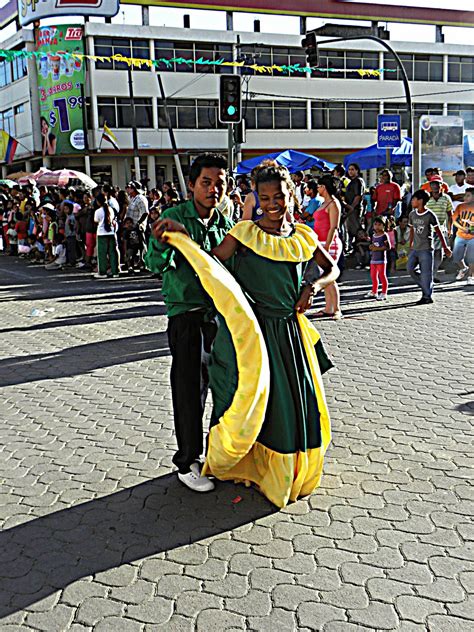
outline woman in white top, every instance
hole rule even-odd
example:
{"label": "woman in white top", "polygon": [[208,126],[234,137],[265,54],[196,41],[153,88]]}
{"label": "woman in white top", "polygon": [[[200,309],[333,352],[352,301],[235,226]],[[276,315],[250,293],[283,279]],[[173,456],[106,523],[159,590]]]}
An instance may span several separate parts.
{"label": "woman in white top", "polygon": [[97,239],[98,271],[93,277],[100,278],[107,278],[107,269],[110,266],[113,279],[119,277],[119,257],[116,234],[117,228],[117,224],[113,210],[109,205],[105,196],[102,192],[96,196],[96,203],[98,207],[94,215],[94,220],[97,225]]}

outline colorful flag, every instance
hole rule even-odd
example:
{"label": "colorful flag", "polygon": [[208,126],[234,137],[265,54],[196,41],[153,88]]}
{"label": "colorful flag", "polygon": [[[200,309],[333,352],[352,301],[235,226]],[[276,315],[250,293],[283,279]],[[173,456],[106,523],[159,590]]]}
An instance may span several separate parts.
{"label": "colorful flag", "polygon": [[117,138],[115,135],[107,125],[105,121],[103,127],[102,139],[107,141],[111,144],[113,145],[116,150],[120,150],[118,143]]}
{"label": "colorful flag", "polygon": [[10,165],[13,161],[16,150],[18,145],[18,141],[12,137],[4,130],[0,130],[0,162],[5,162]]}

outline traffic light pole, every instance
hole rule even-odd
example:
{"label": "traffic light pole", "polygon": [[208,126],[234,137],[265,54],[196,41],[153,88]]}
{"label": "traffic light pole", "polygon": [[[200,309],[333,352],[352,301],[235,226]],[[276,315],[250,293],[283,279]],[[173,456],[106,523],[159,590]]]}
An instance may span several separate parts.
{"label": "traffic light pole", "polygon": [[234,125],[230,122],[228,125],[228,169],[230,174],[232,174],[234,170],[234,136],[233,129]]}

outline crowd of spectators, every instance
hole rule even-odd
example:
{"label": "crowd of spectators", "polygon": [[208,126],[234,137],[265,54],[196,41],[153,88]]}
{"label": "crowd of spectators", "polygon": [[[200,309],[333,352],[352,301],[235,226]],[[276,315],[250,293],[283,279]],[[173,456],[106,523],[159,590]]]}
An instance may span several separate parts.
{"label": "crowd of spectators", "polygon": [[[177,205],[183,199],[172,182],[166,182],[160,187],[147,191],[140,181],[131,180],[124,190],[105,184],[90,191],[75,187],[63,188],[29,185],[10,188],[0,184],[1,251],[5,254],[22,257],[49,270],[76,268],[92,273],[98,278],[116,277],[121,273],[140,273],[144,268],[143,260],[152,226],[163,211]],[[348,265],[373,272],[372,264],[377,264],[377,279],[383,284],[381,293],[374,285],[369,295],[382,300],[386,299],[388,285],[385,276],[407,268],[414,238],[410,215],[413,209],[410,182],[397,184],[390,169],[381,169],[377,186],[367,187],[358,164],[350,164],[347,169],[338,164],[332,173],[317,177],[310,173],[296,172],[293,176],[295,188],[293,215],[295,220],[309,225],[342,270]],[[426,193],[426,207],[436,218],[441,233],[433,232],[433,281],[438,281],[438,271],[445,253],[444,242],[454,247],[454,259],[458,267],[456,279],[473,283],[474,243],[472,228],[472,211],[474,191],[474,167],[454,173],[455,183],[448,187],[439,168],[434,167],[425,171],[426,180],[419,189]],[[226,195],[218,207],[220,211],[234,221],[244,219],[259,220],[261,212],[251,173],[250,177],[229,178]],[[336,284],[326,292],[326,306],[318,315],[339,318],[340,312],[338,288]]]}

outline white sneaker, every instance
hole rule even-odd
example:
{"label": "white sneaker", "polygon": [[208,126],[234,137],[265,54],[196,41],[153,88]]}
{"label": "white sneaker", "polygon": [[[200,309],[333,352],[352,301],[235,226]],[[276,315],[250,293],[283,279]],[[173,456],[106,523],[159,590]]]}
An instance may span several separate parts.
{"label": "white sneaker", "polygon": [[364,295],[366,299],[367,298],[377,298],[377,294],[371,291],[369,291]]}
{"label": "white sneaker", "polygon": [[207,477],[201,475],[201,466],[197,462],[190,465],[191,471],[185,474],[178,473],[178,479],[185,485],[192,490],[198,492],[208,492],[215,489],[215,484]]}
{"label": "white sneaker", "polygon": [[107,278],[107,275],[103,275],[97,272],[98,273],[94,273],[93,276],[94,278],[103,279]]}
{"label": "white sneaker", "polygon": [[464,279],[468,270],[468,268],[467,267],[460,270],[459,271],[455,278],[456,281],[460,281]]}
{"label": "white sneaker", "polygon": [[473,276],[469,276],[467,279],[467,285],[474,285],[474,278]]}
{"label": "white sneaker", "polygon": [[386,300],[387,298],[387,294],[381,293],[380,295],[376,296],[376,300],[381,301]]}

